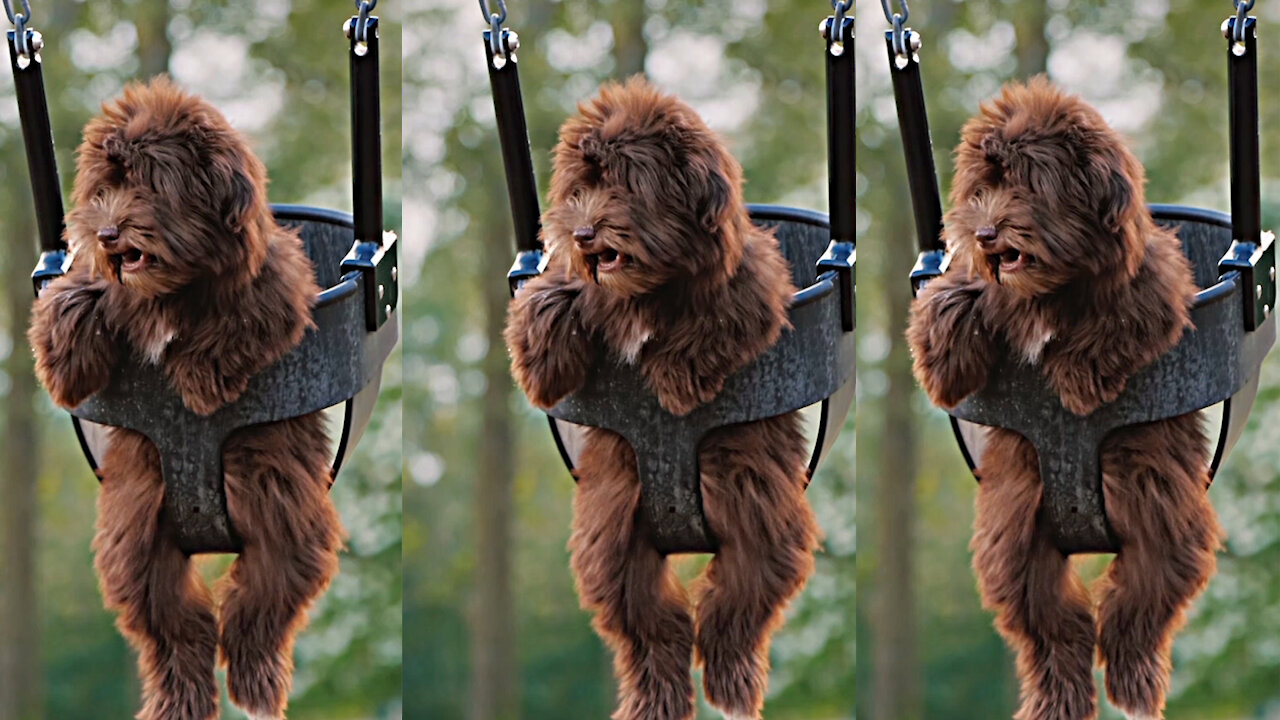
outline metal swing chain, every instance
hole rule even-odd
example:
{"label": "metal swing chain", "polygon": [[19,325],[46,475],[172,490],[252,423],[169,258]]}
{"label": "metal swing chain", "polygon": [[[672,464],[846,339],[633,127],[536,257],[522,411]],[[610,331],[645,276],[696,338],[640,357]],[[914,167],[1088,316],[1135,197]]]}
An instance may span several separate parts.
{"label": "metal swing chain", "polygon": [[11,4],[11,0],[3,0],[4,9],[8,18],[15,28],[14,35],[17,51],[24,64],[29,63],[34,53],[39,52],[43,45],[42,37],[39,32],[32,31],[28,34],[28,27],[32,14],[29,0],[21,0],[21,12],[15,13]]}
{"label": "metal swing chain", "polygon": [[[852,0],[832,0],[833,17],[829,25],[834,29],[835,35],[831,40],[831,51],[834,56],[842,54],[845,40],[844,35],[844,20],[848,11],[852,9]],[[824,20],[821,29],[824,39],[827,34],[828,23]]]}
{"label": "metal swing chain", "polygon": [[892,0],[881,0],[882,9],[886,20],[893,26],[893,47],[896,55],[900,57],[907,57],[909,50],[905,25],[909,15],[909,8],[907,0],[897,0],[902,9],[901,13],[894,12],[891,6]]}
{"label": "metal swing chain", "polygon": [[504,64],[507,59],[507,46],[513,53],[518,46],[518,41],[514,33],[511,34],[504,47],[502,26],[507,17],[507,9],[505,0],[497,0],[498,12],[492,12],[487,0],[478,0],[481,11],[490,26],[490,34],[489,39],[491,53],[495,59],[501,58]]}
{"label": "metal swing chain", "polygon": [[351,32],[359,46],[367,46],[368,40],[368,29],[371,12],[376,8],[377,0],[353,0],[358,12]]}
{"label": "metal swing chain", "polygon": [[1245,27],[1248,14],[1254,6],[1256,0],[1232,0],[1236,9],[1236,20],[1234,26],[1233,42],[1239,44],[1244,44],[1246,37],[1246,31]]}

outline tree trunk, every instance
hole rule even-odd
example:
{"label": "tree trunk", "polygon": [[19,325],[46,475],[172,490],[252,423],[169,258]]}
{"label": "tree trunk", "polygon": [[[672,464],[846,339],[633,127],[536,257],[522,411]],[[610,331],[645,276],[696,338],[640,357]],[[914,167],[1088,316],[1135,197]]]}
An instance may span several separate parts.
{"label": "tree trunk", "polygon": [[1049,48],[1045,32],[1048,19],[1047,3],[1020,3],[1015,6],[1014,17],[1017,49],[1018,77],[1026,78],[1046,71]]}
{"label": "tree trunk", "polygon": [[[35,408],[37,389],[25,336],[32,299],[29,272],[35,261],[32,245],[36,232],[29,209],[9,215],[12,242],[4,266],[5,299],[9,311],[7,332],[13,347],[3,369],[11,384],[4,405],[3,439],[0,444],[0,579],[0,720],[37,720],[43,716],[38,606],[36,591],[35,564],[37,552],[37,500],[35,486],[39,473],[37,418]],[[30,197],[24,192],[17,192],[16,197]],[[8,169],[18,170],[16,161]],[[15,172],[10,177],[26,177]]]}
{"label": "tree trunk", "polygon": [[168,0],[158,2],[149,2],[135,6],[139,54],[139,74],[144,78],[168,72],[172,49],[172,44],[167,32],[167,28],[171,18],[171,14]]}
{"label": "tree trunk", "polygon": [[[488,351],[481,365],[486,382],[482,405],[482,422],[474,501],[477,537],[476,593],[472,621],[472,683],[471,716],[474,720],[514,720],[519,714],[517,675],[515,669],[515,613],[512,595],[511,564],[513,453],[513,432],[510,408],[512,389],[503,334],[508,297],[504,281],[512,252],[511,241],[504,222],[485,221],[480,283],[484,289],[485,327]],[[501,190],[495,186],[494,198],[502,197]]]}
{"label": "tree trunk", "polygon": [[613,54],[615,62],[615,71],[618,78],[625,78],[635,74],[644,72],[648,50],[648,44],[644,32],[646,13],[645,3],[632,0],[622,0],[613,4],[611,23],[614,41]]}
{"label": "tree trunk", "polygon": [[[894,341],[883,366],[888,384],[883,400],[883,431],[875,505],[876,545],[879,557],[875,571],[875,591],[870,622],[876,634],[873,652],[874,683],[871,720],[916,720],[921,714],[916,630],[914,572],[915,479],[917,470],[917,449],[912,404],[915,387],[909,350],[900,336],[906,325],[911,297],[904,278],[894,275],[886,281],[883,301],[888,309],[887,325]],[[886,227],[885,266],[894,274],[912,266],[915,254],[907,213],[892,213]]]}

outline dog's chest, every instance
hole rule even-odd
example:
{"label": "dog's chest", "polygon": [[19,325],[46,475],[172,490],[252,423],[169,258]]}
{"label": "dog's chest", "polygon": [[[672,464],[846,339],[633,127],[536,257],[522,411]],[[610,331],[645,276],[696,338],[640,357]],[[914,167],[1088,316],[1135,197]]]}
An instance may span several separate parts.
{"label": "dog's chest", "polygon": [[175,329],[162,318],[157,318],[139,328],[132,339],[135,347],[140,351],[145,359],[152,364],[159,364],[175,335]]}
{"label": "dog's chest", "polygon": [[616,328],[610,335],[610,344],[624,361],[631,365],[636,364],[642,350],[652,337],[652,328],[647,322],[640,318],[635,318]]}
{"label": "dog's chest", "polygon": [[1018,338],[1010,338],[1026,362],[1032,365],[1038,364],[1043,356],[1045,347],[1053,338],[1053,329],[1043,316],[1038,313],[1033,312],[1019,330]]}

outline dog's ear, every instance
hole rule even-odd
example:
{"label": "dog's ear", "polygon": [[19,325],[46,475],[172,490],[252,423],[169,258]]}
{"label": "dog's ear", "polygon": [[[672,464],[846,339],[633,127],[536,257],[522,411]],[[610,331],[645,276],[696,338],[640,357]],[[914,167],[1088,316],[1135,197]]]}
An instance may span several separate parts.
{"label": "dog's ear", "polygon": [[715,233],[723,224],[723,217],[732,200],[733,192],[720,167],[712,167],[704,172],[698,173],[696,193],[696,208],[699,222],[704,230]]}
{"label": "dog's ear", "polygon": [[257,205],[260,201],[255,183],[247,174],[243,166],[233,166],[227,169],[228,178],[225,186],[226,190],[221,209],[224,223],[230,231],[237,234],[243,232],[257,210]]}

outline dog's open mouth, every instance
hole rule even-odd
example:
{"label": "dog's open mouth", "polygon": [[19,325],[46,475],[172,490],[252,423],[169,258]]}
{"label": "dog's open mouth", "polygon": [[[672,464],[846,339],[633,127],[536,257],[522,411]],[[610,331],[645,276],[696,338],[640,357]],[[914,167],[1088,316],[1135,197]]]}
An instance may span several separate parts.
{"label": "dog's open mouth", "polygon": [[987,261],[993,274],[997,276],[1016,273],[1022,270],[1034,260],[1031,256],[1014,248],[1009,248],[1000,252],[987,255]]}
{"label": "dog's open mouth", "polygon": [[132,247],[123,247],[111,255],[111,261],[115,268],[117,276],[139,272],[155,262],[154,256]]}
{"label": "dog's open mouth", "polygon": [[613,248],[606,247],[598,252],[586,255],[586,259],[591,269],[593,277],[598,279],[599,275],[613,273],[625,266],[629,257]]}

